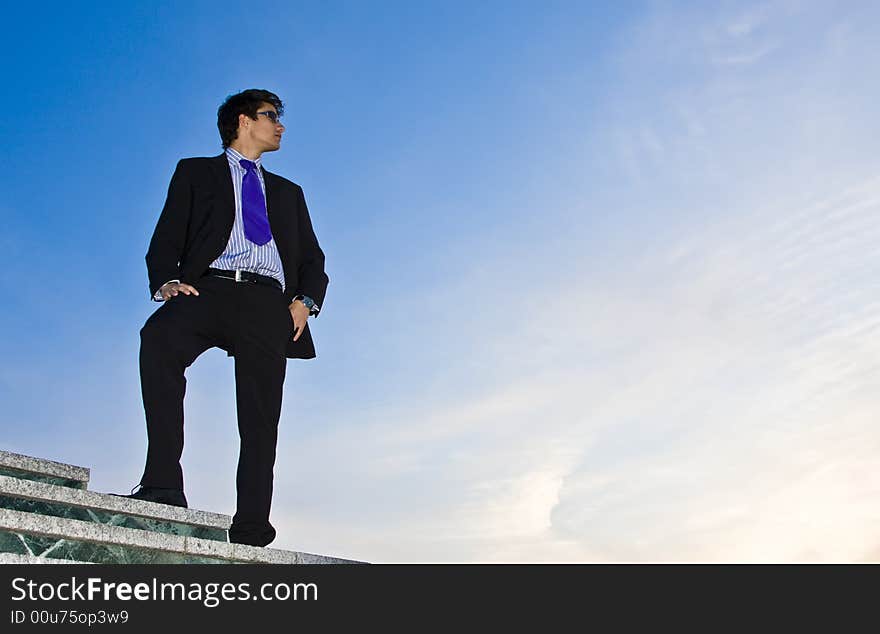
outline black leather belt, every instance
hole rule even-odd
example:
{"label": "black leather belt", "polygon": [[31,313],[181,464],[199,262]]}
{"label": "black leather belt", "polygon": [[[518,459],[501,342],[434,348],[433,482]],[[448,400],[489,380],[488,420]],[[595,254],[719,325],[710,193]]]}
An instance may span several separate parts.
{"label": "black leather belt", "polygon": [[280,281],[275,278],[247,271],[237,270],[227,270],[212,268],[207,268],[206,275],[230,279],[239,282],[259,283],[275,287],[279,290],[283,290]]}

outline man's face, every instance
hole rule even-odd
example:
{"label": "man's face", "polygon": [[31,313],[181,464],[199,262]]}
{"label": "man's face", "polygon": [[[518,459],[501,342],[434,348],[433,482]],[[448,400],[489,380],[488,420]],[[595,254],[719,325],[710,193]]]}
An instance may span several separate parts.
{"label": "man's face", "polygon": [[257,110],[257,117],[256,121],[248,119],[246,115],[242,115],[247,121],[247,129],[243,130],[240,126],[239,134],[245,133],[250,139],[262,152],[275,151],[279,149],[282,135],[286,128],[278,121],[272,122],[273,115],[277,121],[277,111],[273,105],[263,102]]}

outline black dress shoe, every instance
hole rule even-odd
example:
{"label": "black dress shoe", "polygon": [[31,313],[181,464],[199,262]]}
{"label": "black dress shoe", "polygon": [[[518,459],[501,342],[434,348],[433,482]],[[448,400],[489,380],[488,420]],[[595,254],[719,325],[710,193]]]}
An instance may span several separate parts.
{"label": "black dress shoe", "polygon": [[273,541],[276,536],[276,530],[271,525],[266,523],[244,522],[237,523],[233,522],[228,531],[229,539],[229,543],[237,543],[254,546],[264,547]]}
{"label": "black dress shoe", "polygon": [[183,491],[179,489],[154,487],[139,485],[140,489],[135,493],[129,495],[111,494],[121,497],[175,506],[179,507],[188,508],[188,504]]}

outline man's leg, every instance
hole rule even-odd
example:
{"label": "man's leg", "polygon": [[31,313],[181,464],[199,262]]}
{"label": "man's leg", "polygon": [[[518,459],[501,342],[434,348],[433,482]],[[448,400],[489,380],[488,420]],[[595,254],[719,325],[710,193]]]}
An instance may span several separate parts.
{"label": "man's leg", "polygon": [[184,441],[184,413],[183,404],[186,386],[185,370],[205,350],[220,343],[218,297],[203,286],[198,297],[181,294],[170,299],[149,318],[141,330],[140,368],[142,392],[148,435],[148,449],[145,469],[140,484],[144,486],[179,489],[183,491],[183,476],[180,462]]}
{"label": "man's leg", "polygon": [[276,531],[269,522],[278,430],[286,365],[285,349],[286,337],[292,333],[292,321],[279,291],[266,287],[245,288],[248,298],[242,305],[240,337],[235,343],[235,372],[240,451],[236,482],[237,488],[237,509],[229,533],[230,541],[260,546],[265,546],[275,538]]}

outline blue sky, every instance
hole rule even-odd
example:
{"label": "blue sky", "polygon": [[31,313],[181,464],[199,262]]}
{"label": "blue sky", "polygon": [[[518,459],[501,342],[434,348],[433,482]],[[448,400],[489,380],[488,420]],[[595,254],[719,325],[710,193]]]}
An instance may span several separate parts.
{"label": "blue sky", "polygon": [[[880,557],[877,403],[880,374],[878,162],[878,9],[870,2],[826,3],[787,1],[754,2],[549,3],[61,3],[11,9],[0,42],[6,66],[2,128],[8,158],[2,174],[2,249],[1,448],[89,466],[94,490],[125,492],[140,478],[146,442],[137,368],[138,331],[156,305],[149,302],[144,254],[178,158],[219,154],[215,109],[227,95],[249,87],[268,87],[284,99],[287,130],[281,151],[264,156],[265,166],[303,186],[331,280],[321,317],[311,324],[319,358],[288,363],[272,519],[280,533],[273,546],[375,561],[856,561]],[[190,506],[232,514],[237,443],[231,359],[214,349],[188,370],[184,467]]]}

